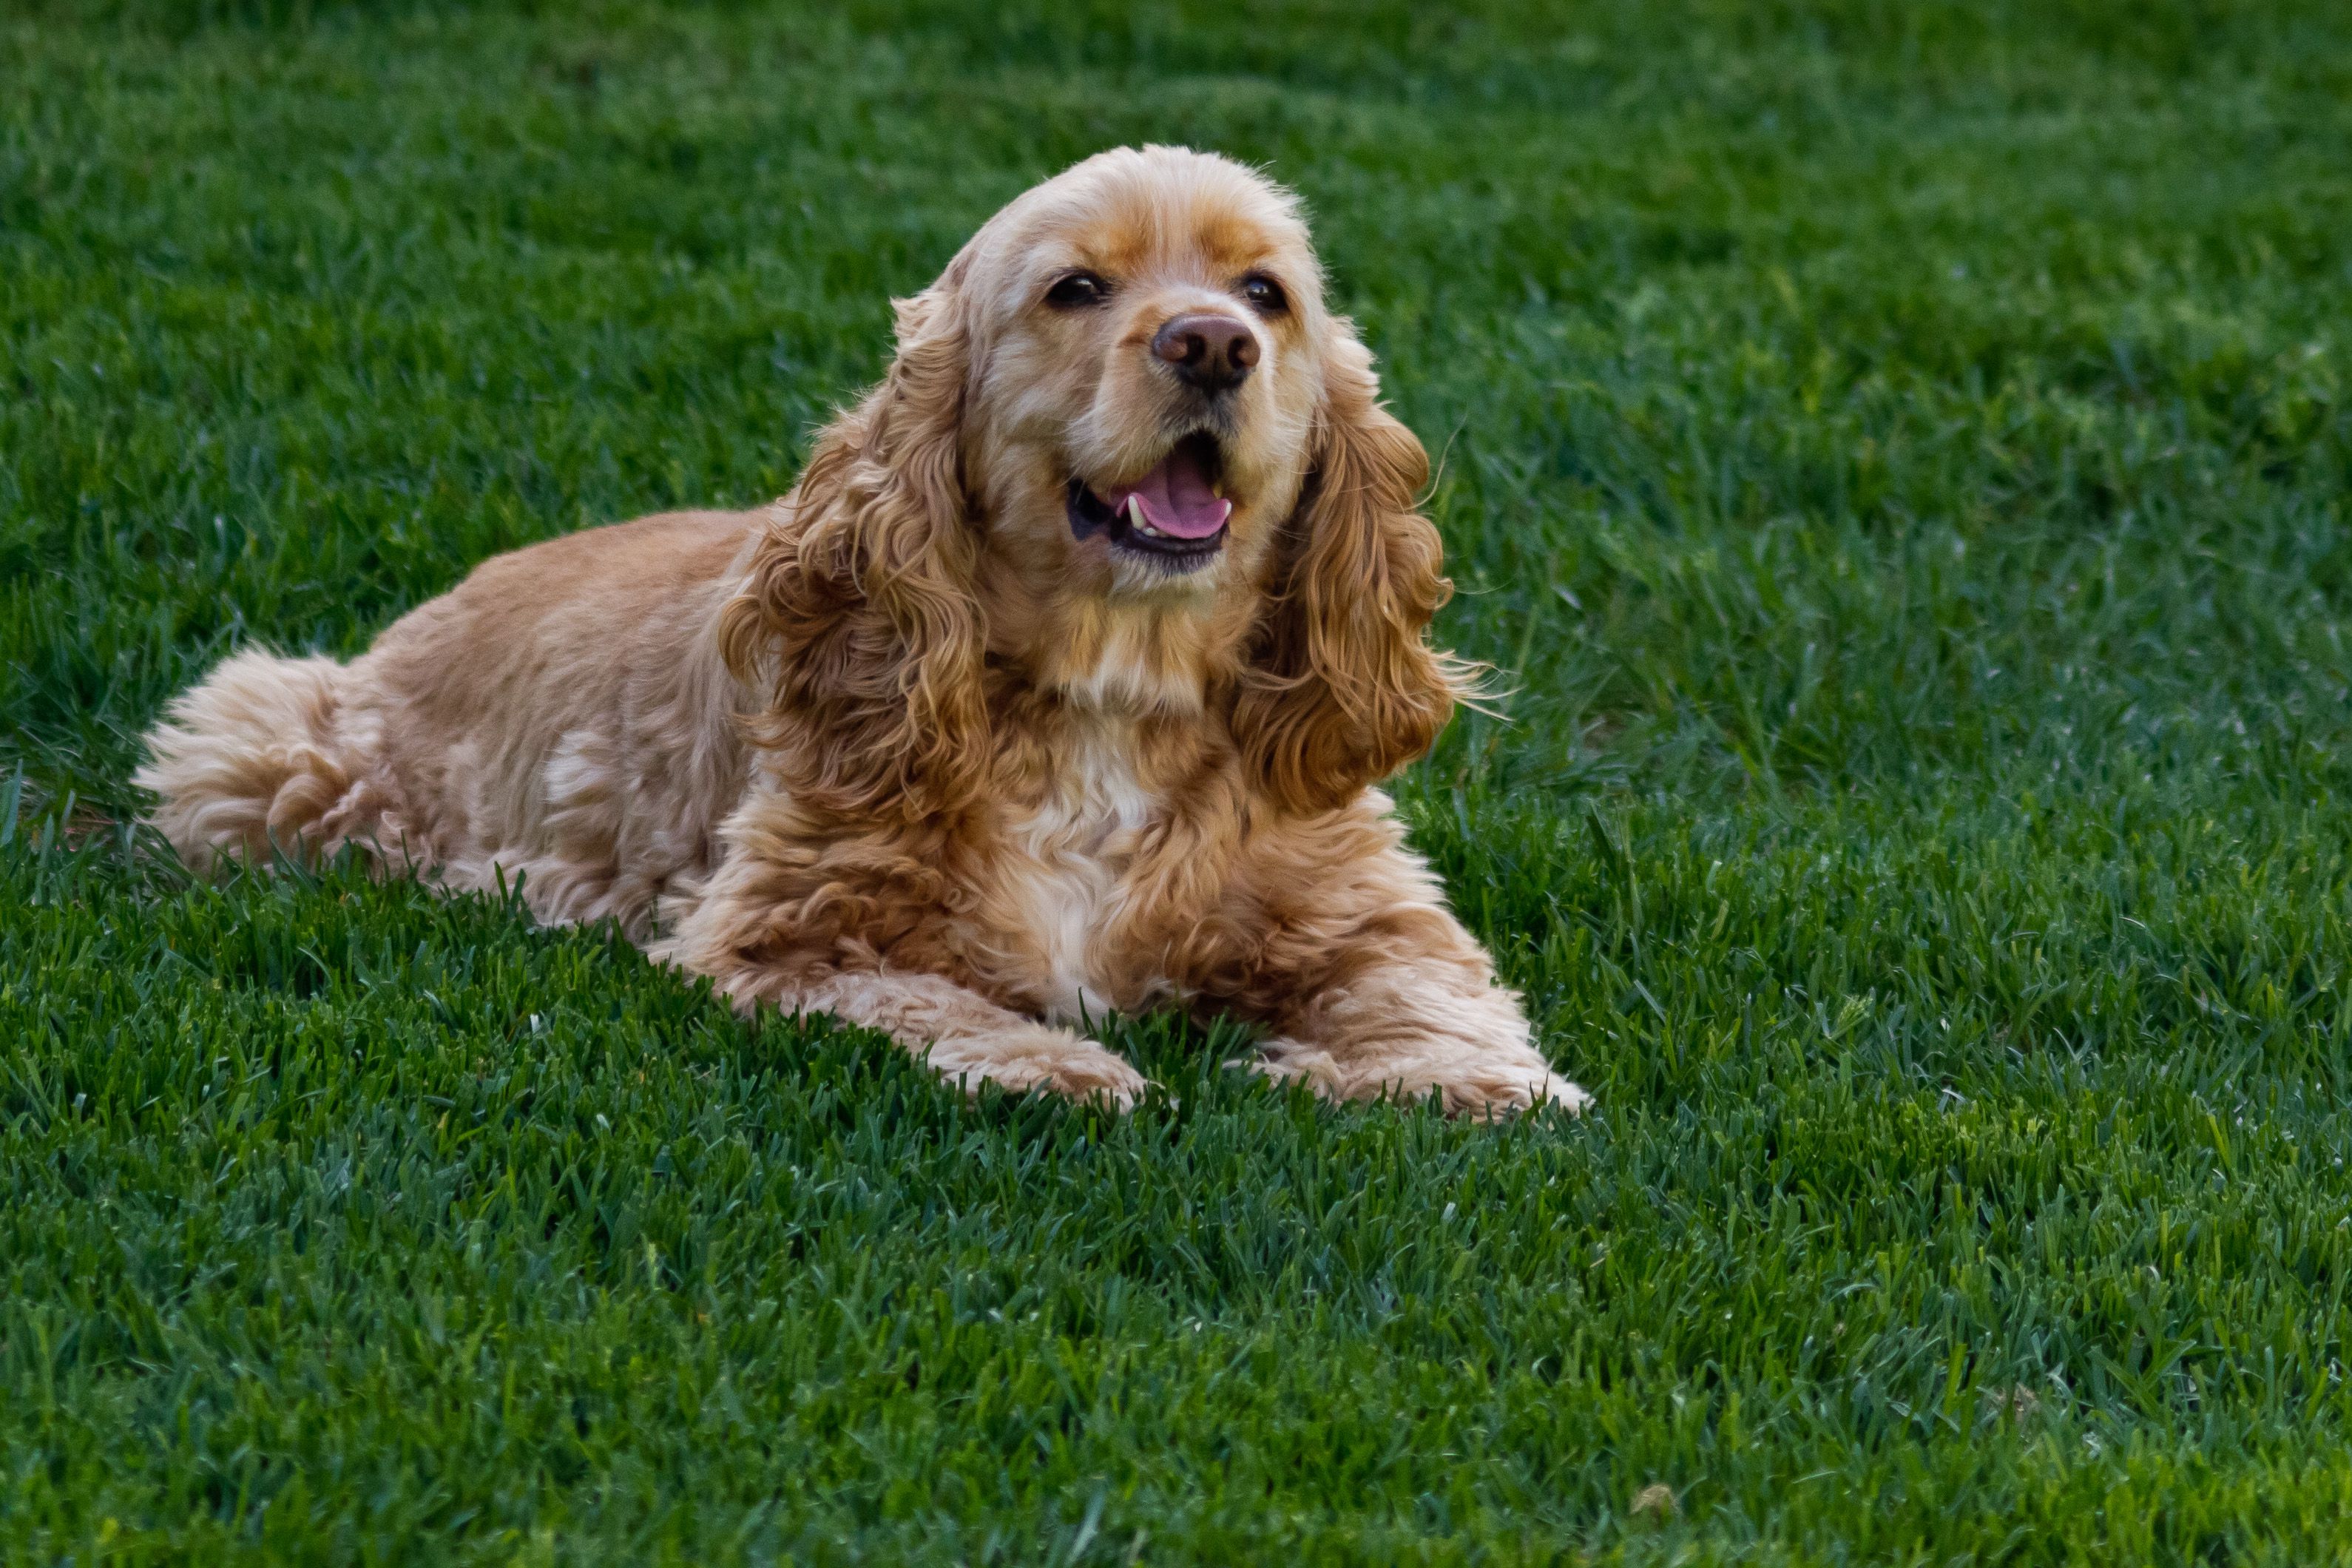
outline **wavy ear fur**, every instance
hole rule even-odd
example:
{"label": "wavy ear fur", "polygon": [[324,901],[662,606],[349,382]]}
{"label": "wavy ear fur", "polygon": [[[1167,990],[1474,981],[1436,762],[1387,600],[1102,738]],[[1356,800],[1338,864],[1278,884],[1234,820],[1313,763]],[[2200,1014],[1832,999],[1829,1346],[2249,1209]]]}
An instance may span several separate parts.
{"label": "wavy ear fur", "polygon": [[1252,658],[1237,695],[1233,726],[1262,788],[1293,810],[1335,808],[1429,748],[1470,686],[1472,667],[1428,647],[1423,636],[1432,617],[1451,595],[1437,531],[1415,509],[1430,473],[1427,454],[1412,432],[1381,407],[1370,354],[1339,320],[1312,470],[1282,542],[1267,611],[1253,633]]}
{"label": "wavy ear fur", "polygon": [[958,809],[978,792],[987,759],[987,721],[982,684],[984,632],[972,584],[974,546],[961,469],[960,440],[969,357],[955,267],[936,286],[898,305],[898,353],[884,382],[824,433],[793,495],[790,520],[773,525],[753,557],[745,584],[720,615],[722,653],[736,677],[768,693],[767,710],[750,724],[797,796],[832,813],[916,819]]}

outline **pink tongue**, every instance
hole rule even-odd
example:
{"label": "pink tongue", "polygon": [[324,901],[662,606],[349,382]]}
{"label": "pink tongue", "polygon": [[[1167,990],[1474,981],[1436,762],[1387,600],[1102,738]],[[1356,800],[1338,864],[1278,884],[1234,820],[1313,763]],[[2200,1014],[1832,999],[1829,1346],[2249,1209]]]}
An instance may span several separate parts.
{"label": "pink tongue", "polygon": [[1102,492],[1102,498],[1114,511],[1129,510],[1131,499],[1139,504],[1146,522],[1162,533],[1190,541],[1213,537],[1224,524],[1232,510],[1231,502],[1215,496],[1196,460],[1185,447],[1180,447],[1133,486]]}

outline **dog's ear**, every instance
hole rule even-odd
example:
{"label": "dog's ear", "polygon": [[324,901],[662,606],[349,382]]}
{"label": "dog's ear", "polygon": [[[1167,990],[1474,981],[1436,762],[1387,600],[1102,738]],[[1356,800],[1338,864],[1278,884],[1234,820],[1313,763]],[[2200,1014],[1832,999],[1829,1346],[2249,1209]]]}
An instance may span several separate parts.
{"label": "dog's ear", "polygon": [[798,797],[826,812],[912,819],[958,810],[980,791],[987,761],[987,719],[981,678],[985,633],[972,585],[974,548],[960,444],[970,363],[959,263],[922,295],[897,302],[897,352],[885,382],[823,433],[784,512],[755,551],[745,582],[720,616],[720,645],[730,670],[767,699],[750,728]]}
{"label": "dog's ear", "polygon": [[1415,509],[1430,471],[1426,453],[1413,434],[1381,406],[1370,355],[1342,320],[1336,321],[1311,471],[1279,545],[1267,608],[1254,630],[1251,655],[1235,696],[1234,728],[1260,786],[1294,811],[1330,809],[1428,750],[1469,686],[1474,668],[1428,647],[1423,632],[1450,595],[1438,532]]}

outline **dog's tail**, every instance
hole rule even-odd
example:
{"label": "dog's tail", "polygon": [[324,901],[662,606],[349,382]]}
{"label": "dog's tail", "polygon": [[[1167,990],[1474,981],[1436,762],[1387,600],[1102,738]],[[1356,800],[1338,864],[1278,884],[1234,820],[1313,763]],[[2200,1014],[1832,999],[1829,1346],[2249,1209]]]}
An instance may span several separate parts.
{"label": "dog's tail", "polygon": [[209,868],[225,851],[265,863],[274,850],[291,856],[331,849],[370,793],[337,744],[337,721],[344,667],[325,658],[292,658],[249,647],[225,659],[199,684],[176,698],[146,740],[150,761],[134,774],[134,783],[160,797],[150,819],[192,868]]}

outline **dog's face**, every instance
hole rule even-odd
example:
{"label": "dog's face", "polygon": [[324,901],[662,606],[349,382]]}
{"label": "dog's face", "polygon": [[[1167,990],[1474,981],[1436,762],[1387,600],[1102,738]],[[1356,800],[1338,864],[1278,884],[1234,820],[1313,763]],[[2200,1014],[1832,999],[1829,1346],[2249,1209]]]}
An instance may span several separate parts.
{"label": "dog's face", "polygon": [[1197,721],[1205,746],[1229,745],[1254,787],[1286,810],[1330,808],[1430,745],[1469,673],[1423,640],[1448,592],[1437,533],[1416,511],[1428,458],[1413,435],[1381,407],[1370,354],[1322,301],[1319,271],[1292,199],[1241,164],[1181,149],[1147,148],[1098,154],[1015,200],[981,229],[929,289],[898,303],[898,349],[886,380],[824,432],[779,524],[761,542],[720,626],[729,667],[767,690],[767,712],[753,726],[803,799],[845,812],[932,815],[978,798],[1027,691],[1110,710]]}
{"label": "dog's face", "polygon": [[966,479],[986,525],[988,552],[1037,600],[1184,601],[1200,609],[1253,591],[1276,528],[1294,505],[1308,467],[1328,323],[1318,268],[1292,202],[1257,176],[1229,161],[1160,147],[1093,158],[1015,201],[979,233],[958,264],[972,356],[963,447]]}

